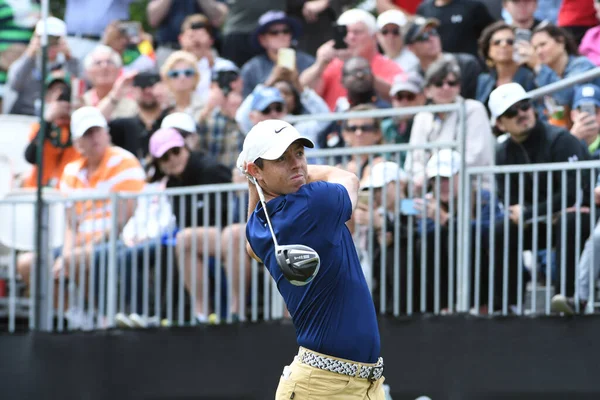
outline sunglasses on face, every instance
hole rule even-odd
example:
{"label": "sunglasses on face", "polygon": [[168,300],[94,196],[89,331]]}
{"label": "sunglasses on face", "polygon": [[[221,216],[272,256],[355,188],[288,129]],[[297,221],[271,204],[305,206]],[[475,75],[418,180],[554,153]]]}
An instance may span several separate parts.
{"label": "sunglasses on face", "polygon": [[398,36],[400,35],[400,31],[399,29],[395,29],[391,28],[393,29],[383,29],[380,31],[382,35],[386,36],[386,35],[390,34],[394,36]]}
{"label": "sunglasses on face", "polygon": [[282,103],[274,103],[265,109],[260,112],[264,115],[272,114],[271,113],[273,112],[282,113],[284,108]]}
{"label": "sunglasses on face", "polygon": [[373,133],[377,131],[377,126],[374,124],[369,124],[365,125],[347,125],[345,128],[346,131],[354,133],[358,131],[359,130],[364,133]]}
{"label": "sunglasses on face", "polygon": [[457,80],[445,80],[443,81],[438,81],[432,82],[432,85],[438,88],[442,88],[444,85],[448,85],[450,87],[455,87],[459,85],[461,83]]}
{"label": "sunglasses on face", "polygon": [[517,116],[520,110],[521,111],[528,111],[532,106],[531,102],[526,100],[517,103],[508,108],[502,116],[503,117],[509,118],[513,118]]}
{"label": "sunglasses on face", "polygon": [[158,159],[159,162],[164,163],[168,162],[172,156],[176,157],[180,155],[181,151],[181,147],[176,147],[170,149],[165,153]]}
{"label": "sunglasses on face", "polygon": [[192,77],[196,75],[196,72],[192,69],[183,69],[179,70],[172,70],[168,71],[167,76],[170,78],[174,78],[185,77],[187,78]]}
{"label": "sunglasses on face", "polygon": [[510,38],[506,39],[498,39],[493,41],[492,44],[492,45],[497,46],[502,45],[500,44],[505,43],[509,46],[513,46],[515,41],[514,39]]}
{"label": "sunglasses on face", "polygon": [[428,40],[429,40],[429,38],[438,36],[438,33],[436,29],[430,29],[429,31],[421,33],[421,34],[414,39],[415,42],[424,42]]}
{"label": "sunglasses on face", "polygon": [[291,34],[291,30],[288,28],[281,28],[283,29],[278,29],[268,30],[266,33],[271,36],[286,35],[287,35]]}
{"label": "sunglasses on face", "polygon": [[409,92],[398,92],[394,97],[399,101],[407,100],[408,101],[414,101],[416,98],[416,94]]}

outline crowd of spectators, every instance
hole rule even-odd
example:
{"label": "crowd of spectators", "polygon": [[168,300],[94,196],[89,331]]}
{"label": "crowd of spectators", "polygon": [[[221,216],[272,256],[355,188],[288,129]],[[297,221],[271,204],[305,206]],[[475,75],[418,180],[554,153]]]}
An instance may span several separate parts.
{"label": "crowd of spectators", "polygon": [[[464,154],[443,150],[413,150],[393,156],[383,153],[359,154],[360,147],[390,144],[422,145],[459,139],[460,113],[420,111],[415,115],[386,118],[352,118],[338,123],[309,118],[293,124],[303,136],[311,138],[319,148],[348,147],[353,155],[334,161],[357,174],[375,202],[358,207],[350,227],[363,238],[365,225],[374,224],[376,251],[370,265],[379,266],[382,251],[392,255],[399,242],[403,252],[423,241],[433,243],[441,230],[441,279],[434,280],[433,256],[421,261],[416,249],[414,262],[426,265],[427,284],[414,283],[428,292],[413,291],[415,308],[424,311],[454,307],[447,301],[452,272],[447,254],[457,253],[446,238],[456,234],[459,165],[486,166],[600,159],[600,77],[582,86],[570,87],[533,102],[526,92],[589,70],[600,64],[600,1],[591,0],[377,0],[373,11],[350,0],[227,1],[221,0],[148,0],[145,21],[132,21],[128,9],[133,0],[67,1],[63,20],[54,15],[41,22],[39,6],[32,0],[0,0],[0,97],[3,113],[36,116],[43,122],[32,125],[29,145],[22,156],[32,165],[31,173],[18,178],[24,187],[35,187],[40,168],[43,184],[69,194],[91,192],[142,192],[149,187],[170,188],[245,181],[234,167],[246,133],[261,120],[337,112],[452,104],[465,101],[466,149]],[[230,313],[244,313],[240,277],[249,282],[249,260],[222,249],[234,247],[245,237],[243,221],[226,221],[244,202],[217,195],[193,205],[191,196],[175,196],[170,203],[176,221],[169,221],[171,240],[162,239],[162,245],[170,247],[199,322],[206,322],[215,304],[206,305],[201,291],[204,267],[213,282],[221,261],[234,263],[232,286]],[[570,310],[576,277],[574,261],[585,245],[572,240],[577,228],[586,239],[595,227],[577,221],[572,208],[577,201],[573,177],[569,174],[566,204],[558,195],[547,195],[545,175],[541,175],[536,194],[528,181],[523,203],[518,201],[519,179],[511,178],[510,204],[490,203],[490,192],[498,191],[497,200],[503,201],[504,179],[486,177],[471,195],[484,199],[486,210],[477,214],[485,236],[495,230],[497,266],[509,251],[509,305],[516,304],[517,257],[518,218],[531,219],[534,200],[541,211],[552,200],[551,212],[567,212],[551,226],[556,253],[567,252],[566,293],[556,303]],[[107,233],[90,219],[110,219],[110,208],[100,201],[73,205],[64,248],[55,250],[54,276],[70,274],[69,260],[82,258],[94,264],[106,250]],[[135,214],[135,202],[120,204],[118,233]],[[394,215],[393,203],[414,197],[414,215]],[[32,259],[31,253],[19,257],[19,274],[28,283]],[[119,248],[129,259],[139,256],[139,243],[119,243]],[[37,165],[38,135],[44,134],[43,165]],[[48,37],[46,71],[42,71],[42,36]],[[495,297],[502,294],[503,275],[497,267]],[[401,237],[394,240],[396,220],[402,220]],[[506,212],[512,223],[507,231],[500,222]],[[585,246],[588,261],[596,233]],[[406,264],[402,261],[400,282],[406,282]],[[567,244],[561,243],[559,232],[567,230]],[[560,173],[554,175],[554,188],[562,184]],[[434,281],[442,296],[432,298]],[[388,271],[393,270],[393,258],[387,257]],[[480,281],[487,291],[487,274]],[[478,224],[473,210],[473,229]]]}

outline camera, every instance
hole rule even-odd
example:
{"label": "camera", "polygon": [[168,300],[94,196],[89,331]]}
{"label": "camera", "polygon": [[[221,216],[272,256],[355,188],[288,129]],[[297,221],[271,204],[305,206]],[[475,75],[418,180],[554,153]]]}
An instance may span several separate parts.
{"label": "camera", "polygon": [[214,81],[216,81],[219,87],[224,93],[226,96],[231,90],[231,83],[236,80],[239,76],[238,72],[229,70],[230,71],[217,71]]}

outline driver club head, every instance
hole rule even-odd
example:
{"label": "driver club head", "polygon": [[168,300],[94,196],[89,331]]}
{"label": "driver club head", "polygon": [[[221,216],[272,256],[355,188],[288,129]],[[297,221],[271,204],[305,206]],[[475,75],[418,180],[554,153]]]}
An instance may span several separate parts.
{"label": "driver club head", "polygon": [[276,257],[277,262],[287,280],[295,286],[302,286],[311,282],[317,274],[320,267],[320,258],[317,252],[313,249],[304,245],[282,245],[275,247]]}

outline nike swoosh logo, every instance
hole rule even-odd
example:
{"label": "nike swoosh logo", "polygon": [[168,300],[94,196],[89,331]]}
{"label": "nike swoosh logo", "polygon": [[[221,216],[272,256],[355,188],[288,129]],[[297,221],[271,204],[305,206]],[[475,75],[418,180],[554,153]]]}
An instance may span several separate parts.
{"label": "nike swoosh logo", "polygon": [[283,127],[278,130],[275,130],[276,135],[277,134],[279,133],[284,129],[288,127],[286,126]]}

